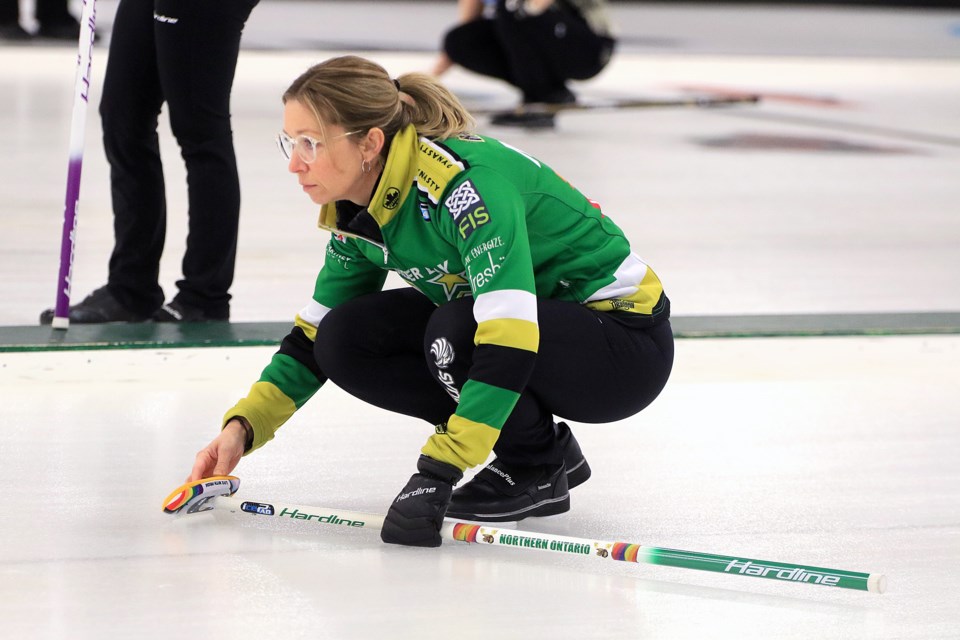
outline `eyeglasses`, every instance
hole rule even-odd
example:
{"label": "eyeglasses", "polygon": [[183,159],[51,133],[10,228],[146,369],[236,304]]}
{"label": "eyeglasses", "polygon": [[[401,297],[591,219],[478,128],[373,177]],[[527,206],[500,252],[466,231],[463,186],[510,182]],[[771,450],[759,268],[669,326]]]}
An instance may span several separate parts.
{"label": "eyeglasses", "polygon": [[[312,163],[317,159],[318,148],[322,149],[325,142],[305,135],[299,135],[292,137],[282,131],[277,135],[277,145],[284,157],[289,160],[295,152],[302,161],[308,164]],[[327,139],[329,141],[359,133],[361,132],[357,130],[344,133]]]}

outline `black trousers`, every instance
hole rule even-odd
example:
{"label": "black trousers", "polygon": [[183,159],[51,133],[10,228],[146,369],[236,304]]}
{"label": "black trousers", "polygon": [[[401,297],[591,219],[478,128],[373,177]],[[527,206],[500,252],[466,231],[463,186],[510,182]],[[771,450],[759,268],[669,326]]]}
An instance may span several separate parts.
{"label": "black trousers", "polygon": [[240,188],[230,120],[230,98],[243,27],[257,0],[120,0],[114,24],[100,108],[105,153],[109,163],[114,217],[115,246],[109,262],[108,288],[128,309],[149,315],[165,302],[158,278],[166,232],[165,186],[157,130],[162,103],[167,102],[171,127],[186,167],[189,210],[188,235],[176,300],[216,316],[229,313],[229,289],[233,281],[239,220]]}
{"label": "black trousers", "polygon": [[[540,344],[535,367],[528,384],[502,430],[493,451],[509,464],[524,465],[559,463],[562,456],[555,443],[554,416],[587,423],[603,423],[622,419],[638,413],[657,397],[669,377],[673,360],[673,337],[668,319],[653,327],[631,326],[633,318],[628,312],[599,313],[576,303],[539,299]],[[456,403],[446,389],[450,384],[461,390],[471,365],[476,325],[472,312],[473,298],[465,298],[437,307],[413,288],[400,288],[363,296],[337,307],[323,319],[317,333],[314,353],[323,375],[353,395],[375,406],[424,420],[433,425],[445,422],[456,409]],[[441,371],[430,348],[440,337],[452,344],[455,358]]]}
{"label": "black trousers", "polygon": [[566,80],[583,80],[597,75],[608,63],[614,47],[614,40],[594,33],[580,16],[559,2],[539,16],[524,16],[506,9],[505,0],[498,0],[494,18],[482,18],[455,27],[445,35],[443,49],[450,59],[469,70],[506,81],[521,90],[524,102],[550,102],[566,91]]}

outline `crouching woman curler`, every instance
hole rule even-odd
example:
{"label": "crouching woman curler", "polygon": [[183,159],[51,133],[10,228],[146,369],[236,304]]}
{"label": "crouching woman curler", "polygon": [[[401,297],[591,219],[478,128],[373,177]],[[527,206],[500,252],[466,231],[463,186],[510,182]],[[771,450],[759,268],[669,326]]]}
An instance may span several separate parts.
{"label": "crouching woman curler", "polygon": [[[268,442],[282,425],[329,380],[369,404],[425,421],[432,431],[419,453],[415,472],[391,505],[380,536],[388,543],[438,547],[443,517],[498,522],[562,513],[570,509],[570,489],[588,479],[591,469],[565,420],[600,424],[633,416],[654,400],[668,381],[674,354],[668,301],[657,274],[634,253],[627,238],[607,214],[538,159],[493,138],[474,134],[470,116],[450,92],[429,75],[410,73],[393,80],[382,67],[361,57],[332,58],[307,70],[286,90],[280,146],[301,188],[320,208],[320,226],[331,233],[312,297],[296,317],[295,324],[247,396],[226,412],[221,433],[197,455],[190,480],[231,473],[242,457]],[[382,290],[388,271],[395,271],[410,287]],[[456,490],[465,470],[485,463],[493,451],[496,458]]]}

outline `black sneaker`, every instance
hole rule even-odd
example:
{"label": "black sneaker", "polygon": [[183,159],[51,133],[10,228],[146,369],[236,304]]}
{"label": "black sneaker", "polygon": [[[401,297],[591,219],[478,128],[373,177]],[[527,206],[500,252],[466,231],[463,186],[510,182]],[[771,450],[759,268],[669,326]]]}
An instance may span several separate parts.
{"label": "black sneaker", "polygon": [[446,516],[457,519],[490,522],[516,521],[529,517],[547,516],[567,512],[570,507],[570,502],[566,471],[563,464],[532,467],[509,467],[499,460],[495,460],[480,471],[467,483],[454,491]]}
{"label": "black sneaker", "polygon": [[531,129],[551,129],[555,127],[555,114],[566,105],[576,104],[576,96],[566,87],[561,88],[538,96],[525,96],[523,103],[518,109],[501,112],[493,115],[490,121],[491,125],[517,127]]}
{"label": "black sneaker", "polygon": [[556,429],[558,442],[562,450],[569,490],[575,488],[590,478],[591,470],[581,450],[568,425],[563,422],[557,422]]}
{"label": "black sneaker", "polygon": [[6,23],[0,24],[0,40],[25,42],[31,40],[33,36],[28,32],[17,22]]}
{"label": "black sneaker", "polygon": [[536,94],[525,94],[523,100],[524,104],[557,105],[566,105],[576,103],[576,96],[566,85],[548,92]]}
{"label": "black sneaker", "polygon": [[212,313],[200,308],[186,305],[178,300],[174,300],[164,305],[152,315],[152,319],[156,322],[208,322],[229,321],[229,310],[225,313]]}
{"label": "black sneaker", "polygon": [[[70,306],[68,314],[70,323],[83,324],[91,324],[117,322],[125,322],[134,323],[147,321],[150,316],[138,314],[127,309],[111,294],[106,285],[94,291],[78,304]],[[55,309],[47,309],[40,314],[40,325],[51,325],[55,314]]]}
{"label": "black sneaker", "polygon": [[491,125],[498,126],[517,127],[529,129],[551,129],[555,127],[555,118],[554,113],[534,111],[505,111],[492,116],[490,121]]}

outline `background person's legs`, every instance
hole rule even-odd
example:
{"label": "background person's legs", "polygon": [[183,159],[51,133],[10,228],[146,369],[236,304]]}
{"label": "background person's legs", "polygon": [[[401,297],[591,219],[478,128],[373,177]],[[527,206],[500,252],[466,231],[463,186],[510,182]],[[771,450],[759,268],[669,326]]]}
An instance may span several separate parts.
{"label": "background person's legs", "polygon": [[109,263],[108,290],[130,311],[148,317],[163,303],[164,295],[158,281],[160,259],[164,248],[166,229],[166,209],[165,186],[157,130],[159,113],[164,99],[157,70],[157,61],[154,43],[154,8],[152,0],[120,0],[111,37],[109,56],[100,106],[104,148],[110,167],[110,180],[114,219],[115,244]]}
{"label": "background person's legs", "polygon": [[234,276],[240,204],[240,186],[230,120],[230,98],[243,27],[257,0],[196,0],[186,3],[175,0],[157,0],[156,11],[165,18],[154,22],[159,77],[170,112],[171,128],[180,145],[187,172],[189,211],[189,227],[186,249],[182,264],[183,278],[176,283],[179,289],[173,304],[184,320],[229,319],[229,292]]}

